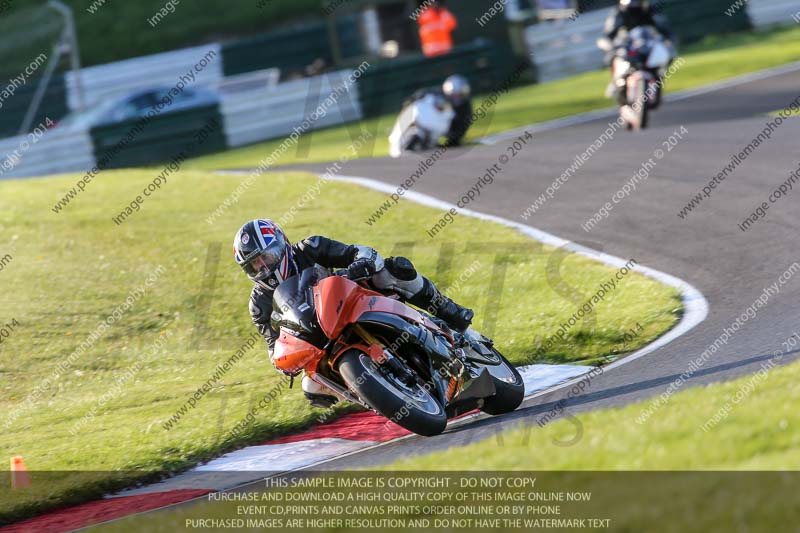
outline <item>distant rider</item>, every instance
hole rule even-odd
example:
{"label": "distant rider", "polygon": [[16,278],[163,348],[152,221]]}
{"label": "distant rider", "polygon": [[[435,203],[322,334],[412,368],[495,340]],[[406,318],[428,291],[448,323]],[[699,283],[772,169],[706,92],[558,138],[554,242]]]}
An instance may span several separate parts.
{"label": "distant rider", "polygon": [[429,94],[433,94],[445,98],[451,105],[455,114],[446,138],[446,146],[459,146],[462,142],[470,125],[473,111],[471,100],[471,88],[469,82],[464,76],[456,74],[448,77],[440,87],[419,89],[404,103],[404,107]]}
{"label": "distant rider", "polygon": [[[367,279],[370,286],[378,292],[397,294],[405,302],[427,310],[456,330],[465,331],[469,326],[474,315],[473,311],[457,304],[439,292],[433,282],[419,274],[409,259],[402,257],[390,257],[385,260],[372,247],[342,243],[322,236],[309,237],[295,244],[291,244],[280,227],[269,219],[257,219],[245,223],[236,233],[233,244],[234,258],[254,284],[250,297],[249,307],[252,320],[268,344],[270,359],[273,355],[274,345],[279,333],[272,321],[274,291],[285,280],[316,264],[329,269],[347,269],[350,279]],[[313,406],[326,408],[337,401],[330,390],[304,376],[302,383],[304,394]]]}
{"label": "distant rider", "polygon": [[615,12],[611,13],[605,22],[604,37],[601,41],[601,48],[608,51],[605,58],[606,64],[611,66],[612,78],[607,90],[607,98],[619,98],[618,89],[615,84],[615,75],[613,61],[615,49],[623,43],[625,38],[632,29],[642,26],[652,26],[659,32],[664,39],[666,44],[672,48],[675,37],[670,25],[666,18],[657,13],[657,9],[647,0],[620,0]]}

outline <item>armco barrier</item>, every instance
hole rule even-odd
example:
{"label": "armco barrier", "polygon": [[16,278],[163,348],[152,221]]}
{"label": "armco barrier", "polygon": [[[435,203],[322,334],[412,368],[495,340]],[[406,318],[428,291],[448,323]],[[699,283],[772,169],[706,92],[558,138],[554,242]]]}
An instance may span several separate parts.
{"label": "armco barrier", "polygon": [[[352,71],[348,69],[310,78],[286,82],[270,88],[266,86],[223,95],[221,108],[224,119],[228,147],[233,147],[287,135],[307,117],[316,111],[322,102],[338,88],[345,86]],[[349,85],[349,90],[340,94],[334,105],[324,109],[323,115],[314,122],[311,129],[316,129],[361,119],[362,115],[359,100],[358,82]]]}
{"label": "armco barrier", "polygon": [[766,27],[776,25],[790,25],[799,23],[793,17],[800,19],[800,0],[749,0],[747,8],[752,24],[756,27]]}
{"label": "armco barrier", "polygon": [[[215,42],[204,45],[130,59],[81,69],[81,81],[86,105],[91,106],[108,99],[121,97],[139,89],[157,87],[171,88],[175,86],[181,76],[185,76],[188,72],[194,70],[195,65],[205,57],[210,56],[200,72],[195,72],[195,79],[191,82],[192,86],[216,87],[223,77],[222,56],[221,46]],[[66,74],[66,83],[68,90],[68,102],[70,109],[76,109],[78,105],[75,74],[71,71]]]}
{"label": "armco barrier", "polygon": [[[194,156],[226,149],[224,123],[218,106],[214,105],[196,109],[167,113],[154,117],[135,134],[136,127],[141,119],[133,119],[111,125],[92,128],[90,133],[94,144],[95,157],[99,168],[104,169],[148,165],[171,160],[184,151]],[[216,119],[218,127],[213,129],[210,136],[200,145],[195,140],[195,134]],[[127,138],[132,139],[123,146],[119,142]]]}
{"label": "armco barrier", "polygon": [[563,78],[574,74],[599,68],[602,64],[604,52],[597,48],[596,41],[602,35],[605,18],[613,11],[608,8],[584,13],[574,20],[566,19],[549,22],[544,22],[530,26],[526,30],[525,39],[536,67],[538,81],[547,81]]}
{"label": "armco barrier", "polygon": [[433,58],[427,58],[421,55],[408,56],[373,64],[358,80],[359,96],[364,117],[372,117],[391,112],[398,112],[403,101],[417,89],[441,85],[445,78],[452,74],[461,74],[469,79],[474,93],[489,92],[502,83],[513,72],[515,59],[512,55],[504,53],[491,41],[483,41],[457,47],[451,53]]}
{"label": "armco barrier", "polygon": [[[150,165],[170,161],[182,152],[194,156],[264,140],[288,135],[308,117],[336,90],[338,95],[333,105],[327,105],[310,130],[358,120],[362,117],[357,83],[351,83],[347,91],[341,91],[354,71],[349,69],[274,85],[275,73],[268,71],[230,78],[221,84],[221,105],[176,112],[165,111],[149,120],[131,119],[120,123],[95,127],[89,133],[55,128],[33,143],[27,135],[0,140],[0,153],[13,155],[16,149],[20,155],[13,157],[13,163],[0,164],[0,178],[31,176],[70,172],[86,172],[96,164],[103,169]],[[195,135],[214,119],[218,125],[201,144],[196,143]],[[27,149],[19,149],[24,141],[28,141]]]}
{"label": "armco barrier", "polygon": [[13,164],[3,164],[0,168],[0,179],[7,178],[37,176],[60,173],[77,172],[84,172],[92,168],[95,164],[92,140],[88,134],[84,132],[63,131],[57,128],[47,132],[41,137],[35,140],[28,134],[0,140],[0,152],[5,160]]}

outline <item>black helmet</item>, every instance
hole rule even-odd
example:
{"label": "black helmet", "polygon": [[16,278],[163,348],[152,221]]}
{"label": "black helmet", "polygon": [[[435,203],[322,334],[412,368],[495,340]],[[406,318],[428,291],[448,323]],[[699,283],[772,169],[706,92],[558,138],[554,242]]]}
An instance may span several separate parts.
{"label": "black helmet", "polygon": [[257,219],[246,223],[236,233],[233,244],[234,258],[252,281],[262,287],[268,289],[274,289],[284,280],[295,274],[295,267],[291,255],[290,245],[280,227],[272,221],[267,219]]}
{"label": "black helmet", "polygon": [[649,0],[620,0],[619,7],[621,11],[636,10],[641,10],[643,11],[649,8]]}

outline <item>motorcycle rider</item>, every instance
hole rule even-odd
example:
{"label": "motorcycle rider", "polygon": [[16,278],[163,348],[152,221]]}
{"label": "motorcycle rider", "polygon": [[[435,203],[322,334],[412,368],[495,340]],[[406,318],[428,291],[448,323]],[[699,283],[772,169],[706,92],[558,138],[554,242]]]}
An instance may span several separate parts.
{"label": "motorcycle rider", "polygon": [[403,108],[430,93],[446,99],[451,105],[455,114],[446,137],[445,147],[459,146],[471,124],[473,110],[471,100],[471,88],[469,82],[464,76],[456,74],[446,78],[441,87],[428,88],[420,89],[404,102]]}
{"label": "motorcycle rider", "polygon": [[624,89],[616,85],[613,59],[615,55],[615,45],[623,41],[629,32],[638,26],[654,26],[664,39],[666,44],[671,48],[674,41],[674,34],[669,23],[666,18],[657,13],[657,9],[647,0],[620,0],[615,12],[611,13],[605,22],[604,37],[601,41],[601,47],[608,52],[605,58],[605,63],[611,66],[612,79],[607,89],[606,94],[608,98],[624,99]]}
{"label": "motorcycle rider", "polygon": [[[250,297],[249,307],[252,320],[267,343],[271,360],[278,332],[271,322],[273,293],[283,281],[316,264],[329,269],[346,269],[350,279],[367,279],[371,287],[380,292],[395,293],[408,303],[427,310],[454,329],[465,331],[469,326],[474,315],[473,311],[457,304],[439,292],[433,282],[419,274],[409,259],[402,257],[391,257],[384,260],[376,250],[367,246],[346,244],[321,236],[308,237],[292,245],[279,226],[269,219],[257,219],[245,223],[236,233],[233,245],[235,260],[254,284]],[[329,408],[337,399],[330,390],[303,376],[302,389],[313,407]]]}

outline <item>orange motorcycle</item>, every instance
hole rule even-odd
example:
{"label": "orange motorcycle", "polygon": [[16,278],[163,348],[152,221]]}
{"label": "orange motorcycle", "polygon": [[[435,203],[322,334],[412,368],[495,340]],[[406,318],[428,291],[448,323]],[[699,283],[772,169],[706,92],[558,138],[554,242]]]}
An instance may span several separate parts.
{"label": "orange motorcycle", "polygon": [[359,404],[420,435],[433,436],[444,431],[448,419],[476,408],[493,415],[511,412],[520,405],[524,396],[524,384],[519,372],[495,349],[491,340],[471,329],[464,333],[451,330],[445,322],[402,303],[396,295],[385,295],[370,289],[366,281],[347,279],[345,270],[335,273],[316,265],[284,281],[274,293],[272,321],[279,331],[273,354],[273,363],[284,373],[295,376],[303,370],[309,378],[330,389],[341,399]]}

